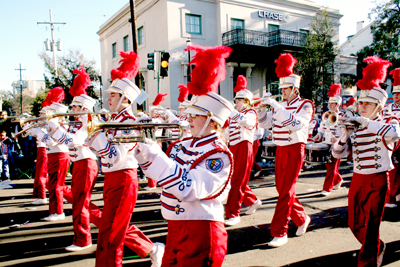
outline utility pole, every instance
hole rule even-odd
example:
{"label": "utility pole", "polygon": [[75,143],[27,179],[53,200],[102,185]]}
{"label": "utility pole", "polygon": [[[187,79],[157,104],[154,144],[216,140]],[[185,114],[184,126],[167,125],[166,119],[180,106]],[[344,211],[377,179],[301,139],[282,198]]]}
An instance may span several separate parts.
{"label": "utility pole", "polygon": [[[52,40],[51,44],[51,48],[53,52],[53,61],[55,73],[55,78],[58,77],[57,67],[56,54],[55,47],[56,45],[54,37],[54,24],[61,24],[65,25],[67,23],[59,22],[53,22],[52,11],[50,8],[50,22],[37,22],[37,24],[50,24],[51,32],[51,36]],[[58,44],[58,50],[61,51],[61,46],[62,45]]]}
{"label": "utility pole", "polygon": [[20,98],[21,111],[20,115],[22,115],[23,111],[23,107],[22,102],[23,102],[22,89],[22,71],[27,69],[22,69],[21,66],[21,62],[19,65],[19,69],[15,69],[15,70],[19,70],[20,72],[20,95],[21,93]]}

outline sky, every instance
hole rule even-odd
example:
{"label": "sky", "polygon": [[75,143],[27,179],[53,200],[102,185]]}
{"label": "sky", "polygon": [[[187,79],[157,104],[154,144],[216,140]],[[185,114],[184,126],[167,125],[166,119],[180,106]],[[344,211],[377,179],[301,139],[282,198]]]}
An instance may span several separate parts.
{"label": "sky", "polygon": [[[44,50],[44,41],[51,38],[51,33],[49,25],[38,25],[37,22],[50,22],[49,10],[52,10],[53,22],[65,22],[65,25],[55,25],[55,40],[60,38],[63,45],[63,51],[55,53],[59,56],[67,54],[69,50],[80,50],[87,59],[95,59],[96,67],[100,71],[100,46],[99,37],[96,33],[101,25],[126,4],[129,0],[70,0],[66,1],[60,0],[0,0],[0,32],[1,36],[0,49],[0,90],[11,90],[12,82],[20,79],[19,64],[26,71],[22,71],[22,79],[43,80],[44,66],[43,61],[38,57],[38,53]],[[347,36],[355,34],[357,21],[364,21],[366,26],[369,22],[368,14],[375,5],[372,0],[314,0],[318,4],[338,9],[342,15],[341,24],[339,31],[341,44],[345,41]],[[52,59],[52,53],[48,52]]]}

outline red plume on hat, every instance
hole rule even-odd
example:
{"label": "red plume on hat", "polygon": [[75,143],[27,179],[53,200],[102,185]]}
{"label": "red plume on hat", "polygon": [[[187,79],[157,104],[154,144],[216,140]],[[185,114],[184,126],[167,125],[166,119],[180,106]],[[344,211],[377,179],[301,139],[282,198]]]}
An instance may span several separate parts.
{"label": "red plume on hat", "polygon": [[356,102],[354,97],[352,97],[348,100],[347,105],[348,106],[350,106],[355,104],[355,102]]}
{"label": "red plume on hat", "polygon": [[282,53],[275,62],[276,63],[276,67],[275,71],[277,75],[278,78],[283,78],[293,74],[293,69],[294,65],[298,62],[290,53]]}
{"label": "red plume on hat", "polygon": [[357,86],[362,90],[370,90],[375,87],[380,88],[380,83],[383,83],[386,79],[387,71],[388,67],[392,65],[392,63],[386,60],[384,60],[376,56],[366,57],[363,62],[369,64],[363,70],[363,78],[357,82]]}
{"label": "red plume on hat", "polygon": [[343,86],[339,83],[335,83],[330,86],[330,91],[328,93],[328,97],[334,97],[340,94],[342,87]]}
{"label": "red plume on hat", "polygon": [[126,78],[130,80],[136,76],[139,70],[139,66],[140,58],[133,50],[129,53],[122,51],[120,51],[120,56],[123,58],[119,61],[120,65],[117,69],[113,69],[111,72],[111,80]]}
{"label": "red plume on hat", "polygon": [[78,96],[82,94],[87,94],[86,90],[89,85],[91,85],[91,81],[89,75],[85,70],[85,69],[82,64],[81,66],[81,70],[77,69],[74,69],[73,74],[78,74],[75,78],[72,85],[69,90],[69,93],[74,97]]}
{"label": "red plume on hat", "polygon": [[393,70],[389,73],[393,77],[394,81],[392,84],[392,86],[399,86],[400,84],[400,68],[397,68]]}
{"label": "red plume on hat", "polygon": [[65,96],[65,94],[63,88],[59,87],[56,87],[50,90],[49,91],[46,98],[43,102],[42,105],[43,107],[48,106],[49,106],[53,103],[59,103],[64,100]]}
{"label": "red plume on hat", "polygon": [[159,93],[156,97],[153,103],[151,104],[154,106],[156,106],[165,101],[165,96],[166,98],[167,94],[163,94]]}
{"label": "red plume on hat", "polygon": [[236,85],[234,89],[234,92],[237,93],[242,90],[247,89],[247,80],[243,75],[239,75],[237,79],[237,81]]}
{"label": "red plume on hat", "polygon": [[180,84],[178,86],[180,94],[179,92],[178,102],[179,100],[179,102],[183,102],[183,101],[187,100],[187,98],[189,94],[189,92],[187,86]]}
{"label": "red plume on hat", "polygon": [[226,60],[232,52],[231,48],[225,46],[209,47],[194,46],[190,46],[185,49],[185,51],[195,51],[196,53],[189,65],[194,63],[195,67],[192,72],[192,80],[188,84],[188,89],[190,94],[197,95],[203,95],[209,92],[217,92],[217,88],[220,81],[224,80],[226,72],[225,66],[226,64]]}

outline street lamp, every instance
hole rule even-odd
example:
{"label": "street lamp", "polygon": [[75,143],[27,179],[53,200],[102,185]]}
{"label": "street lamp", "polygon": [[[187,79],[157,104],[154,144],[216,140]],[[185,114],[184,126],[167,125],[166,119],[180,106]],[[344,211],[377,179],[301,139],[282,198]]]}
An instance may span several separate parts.
{"label": "street lamp", "polygon": [[[188,59],[187,74],[187,82],[189,83],[191,80],[190,76],[191,70],[190,72],[191,68],[189,64],[191,60],[190,54],[190,50],[188,50]],[[187,47],[191,46],[191,41],[189,37],[186,41],[186,43]]]}

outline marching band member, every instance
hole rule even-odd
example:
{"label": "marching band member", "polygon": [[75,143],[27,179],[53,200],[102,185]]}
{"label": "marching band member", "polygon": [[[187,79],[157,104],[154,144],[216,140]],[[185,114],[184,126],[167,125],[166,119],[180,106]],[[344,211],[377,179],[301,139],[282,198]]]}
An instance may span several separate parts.
{"label": "marching band member", "polygon": [[[35,171],[35,176],[33,190],[33,197],[37,199],[30,204],[37,205],[48,204],[48,200],[46,197],[46,192],[48,177],[48,169],[47,171],[48,163],[48,159],[46,150],[47,150],[46,144],[40,140],[41,139],[36,138],[37,150],[37,155]],[[39,116],[45,116],[48,106],[43,106],[39,113]]]}
{"label": "marching band member", "polygon": [[162,266],[209,266],[216,267],[221,266],[227,251],[227,234],[223,222],[223,202],[230,188],[230,179],[232,171],[232,155],[220,137],[220,129],[227,121],[234,107],[228,101],[214,92],[217,88],[219,81],[225,77],[225,59],[229,56],[231,49],[227,47],[206,48],[189,46],[188,49],[197,51],[192,63],[196,63],[196,67],[193,71],[192,80],[188,85],[189,91],[193,94],[199,95],[196,101],[185,111],[187,115],[193,137],[172,143],[169,147],[166,155],[155,142],[139,143],[135,153],[136,158],[146,174],[154,178],[163,189],[161,200],[162,214],[164,218],[168,220],[168,231],[165,251],[162,262]]}
{"label": "marching band member", "polygon": [[388,96],[385,90],[381,89],[380,84],[386,80],[386,72],[391,63],[378,57],[368,57],[363,61],[370,64],[363,71],[363,79],[356,84],[362,91],[359,100],[359,111],[362,116],[349,118],[348,121],[356,122],[360,125],[358,129],[342,128],[342,135],[333,146],[333,156],[340,159],[348,154],[348,144],[351,143],[354,163],[353,175],[348,196],[348,203],[349,227],[356,238],[362,245],[358,259],[358,266],[381,266],[386,246],[379,236],[379,229],[383,214],[385,201],[389,191],[389,180],[388,173],[393,167],[391,157],[394,144],[399,138],[399,125],[398,120],[394,118],[386,121],[379,115],[383,108]]}
{"label": "marching band member", "polygon": [[233,110],[229,126],[225,131],[229,131],[229,148],[233,155],[234,162],[241,164],[234,164],[234,168],[232,176],[231,187],[228,197],[225,209],[226,217],[225,225],[231,226],[240,222],[240,209],[242,204],[249,207],[245,214],[251,215],[263,204],[251,190],[248,184],[254,159],[253,150],[254,133],[257,126],[257,113],[254,108],[249,108],[253,95],[247,88],[247,82],[245,77],[241,75],[238,78],[237,84],[234,90],[237,93],[235,97],[235,105],[237,110]]}
{"label": "marching band member", "polygon": [[[40,128],[33,128],[28,131],[28,134],[36,137],[37,139],[46,144],[47,148],[48,162],[48,177],[49,203],[49,216],[44,218],[44,220],[49,221],[63,220],[65,217],[63,206],[63,188],[67,172],[70,165],[70,159],[68,151],[68,147],[64,144],[60,144],[54,141],[45,131]],[[60,113],[65,113],[68,109],[68,107],[59,103],[65,98],[64,90],[60,87],[55,87],[49,91],[45,101],[45,105],[50,104],[48,110]]]}
{"label": "marching band member", "polygon": [[[71,180],[73,200],[72,204],[74,233],[73,244],[65,248],[68,251],[77,251],[92,247],[92,240],[90,230],[89,206],[92,193],[98,173],[97,158],[91,150],[86,146],[85,141],[88,135],[87,130],[87,119],[88,115],[82,115],[80,116],[75,116],[75,120],[81,122],[81,125],[71,125],[66,129],[60,126],[57,119],[53,119],[48,122],[50,130],[49,134],[54,140],[60,144],[65,144],[69,149],[69,154],[72,162],[74,163],[72,171],[72,182]],[[69,92],[74,98],[70,105],[73,113],[93,111],[95,100],[86,94],[86,89],[91,83],[90,78],[82,65],[81,70],[75,69],[73,73],[78,74],[75,78]]]}
{"label": "marching band member", "polygon": [[[399,190],[400,184],[400,170],[399,166],[400,156],[400,150],[396,149],[393,153],[393,158],[394,170],[389,171],[390,183],[390,187],[389,202],[385,206],[389,208],[393,208],[397,207],[396,202],[400,201],[400,194]],[[392,85],[393,87],[392,93],[394,102],[386,106],[383,111],[383,117],[386,119],[390,117],[395,117],[400,118],[400,68],[392,70],[389,74],[393,76],[394,81]]]}
{"label": "marching band member", "polygon": [[[264,109],[259,112],[260,119],[259,120],[261,127],[269,129],[272,128],[272,140],[277,146],[275,164],[275,172],[276,188],[279,195],[271,225],[271,234],[273,238],[268,244],[273,247],[278,247],[287,243],[288,222],[291,218],[298,228],[296,233],[297,237],[303,235],[306,231],[311,219],[305,212],[295,193],[295,187],[299,173],[303,165],[305,146],[307,142],[308,129],[309,123],[313,116],[313,103],[309,100],[303,99],[299,96],[300,76],[293,74],[293,68],[297,60],[289,54],[281,54],[277,60],[276,74],[280,79],[279,86],[282,90],[283,100],[280,104],[272,98],[268,98],[262,103],[272,106],[272,112],[268,112]],[[290,167],[286,166],[290,161]]]}
{"label": "marching band member", "polygon": [[[325,165],[327,170],[321,194],[324,196],[328,196],[332,190],[337,190],[342,186],[343,180],[339,173],[340,159],[334,158],[329,157],[328,161]],[[318,134],[312,140],[318,142],[323,139],[323,143],[328,144],[330,149],[332,145],[340,136],[341,132],[339,123],[336,123],[336,125],[328,125],[324,119],[327,113],[323,113],[320,127],[318,129]],[[330,88],[330,92],[328,93],[329,99],[328,105],[329,107],[329,111],[337,113],[337,119],[344,116],[343,112],[339,111],[339,108],[342,102],[342,99],[340,95],[341,89],[341,84],[332,84]]]}
{"label": "marching band member", "polygon": [[[102,166],[102,170],[104,174],[104,205],[101,218],[98,237],[96,257],[96,266],[122,266],[122,258],[124,241],[131,217],[137,200],[138,191],[137,166],[137,162],[133,154],[136,143],[128,143],[114,144],[109,142],[104,132],[99,132],[93,135],[88,143],[91,149],[95,151],[101,156]],[[131,105],[140,94],[139,88],[129,80],[135,77],[139,69],[139,58],[134,52],[126,53],[121,50],[120,54],[123,58],[120,67],[112,70],[111,75],[113,82],[107,90],[109,107],[113,114],[110,122],[126,122],[134,123],[135,119],[131,110]],[[145,257],[149,252],[153,266],[159,266],[162,259],[158,257],[159,253],[164,250],[164,245],[160,243],[153,244],[136,226],[131,233],[135,238],[140,257]],[[114,136],[123,136],[132,135],[132,131],[120,131],[116,130]]]}

